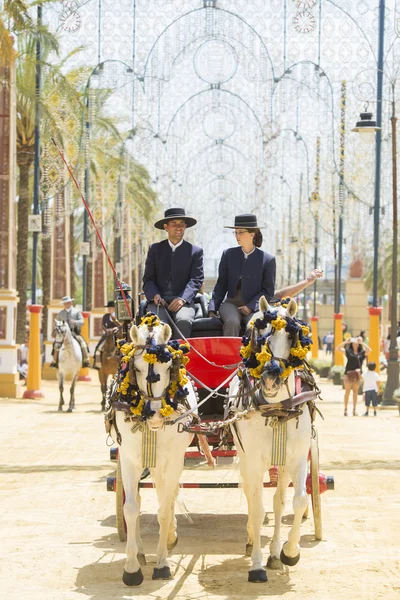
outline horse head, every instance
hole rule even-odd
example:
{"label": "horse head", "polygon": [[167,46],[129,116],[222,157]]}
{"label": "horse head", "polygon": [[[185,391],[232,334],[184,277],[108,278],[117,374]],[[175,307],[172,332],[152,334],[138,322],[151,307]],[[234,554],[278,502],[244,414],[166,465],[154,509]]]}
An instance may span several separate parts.
{"label": "horse head", "polygon": [[310,331],[306,324],[295,318],[297,311],[297,303],[292,299],[282,300],[279,306],[271,307],[263,296],[260,300],[260,310],[253,318],[251,324],[252,329],[250,338],[247,363],[253,367],[249,369],[251,375],[259,378],[262,393],[265,398],[274,398],[284,385],[288,387],[288,379],[293,376],[294,370],[303,368],[306,355],[310,348],[311,341],[309,337]]}
{"label": "horse head", "polygon": [[62,343],[64,339],[67,330],[68,324],[61,320],[59,320],[55,319],[55,326],[52,334],[56,342]]}
{"label": "horse head", "polygon": [[[177,395],[185,395],[183,388],[187,381],[180,369],[177,378],[172,378],[172,364],[174,358],[181,359],[182,352],[179,348],[179,343],[174,341],[169,344],[172,332],[168,324],[164,324],[154,315],[143,317],[140,327],[133,325],[130,330],[130,335],[132,342],[132,347],[128,355],[129,383],[135,390],[130,389],[131,397],[131,411],[140,418],[147,421],[150,429],[157,430],[164,426],[164,421],[177,409]],[[126,356],[121,360],[126,363]]]}

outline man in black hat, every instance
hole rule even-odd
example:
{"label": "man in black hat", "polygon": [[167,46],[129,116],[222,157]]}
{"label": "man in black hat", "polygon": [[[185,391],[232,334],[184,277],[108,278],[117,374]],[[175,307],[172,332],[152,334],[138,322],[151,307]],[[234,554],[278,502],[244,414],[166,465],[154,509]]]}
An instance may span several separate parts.
{"label": "man in black hat", "polygon": [[[74,299],[69,296],[64,296],[61,301],[63,308],[56,316],[56,320],[67,323],[74,338],[79,342],[82,353],[82,367],[89,367],[90,365],[88,353],[88,346],[80,331],[84,321],[81,311],[74,307],[73,304]],[[53,368],[58,368],[58,359],[61,343],[55,342],[54,341],[52,353],[53,359],[50,365]]]}
{"label": "man in black hat", "polygon": [[[149,249],[146,261],[143,279],[143,289],[149,303],[148,310],[156,313],[158,306],[159,316],[165,322],[169,323],[167,311],[174,321],[177,327],[185,337],[190,337],[193,319],[195,314],[194,299],[204,280],[203,257],[203,250],[183,240],[186,228],[194,226],[197,221],[192,217],[186,216],[184,208],[170,208],[165,211],[164,218],[158,221],[154,225],[157,229],[165,230],[168,236],[167,240],[152,244]],[[173,338],[181,337],[178,331],[173,331]]]}
{"label": "man in black hat", "polygon": [[116,320],[115,315],[115,305],[114,301],[109,301],[106,307],[108,312],[104,314],[102,318],[102,327],[104,332],[95,349],[94,354],[93,368],[98,370],[101,368],[95,363],[101,364],[101,353],[103,349],[104,344],[108,335],[118,330],[120,323]]}

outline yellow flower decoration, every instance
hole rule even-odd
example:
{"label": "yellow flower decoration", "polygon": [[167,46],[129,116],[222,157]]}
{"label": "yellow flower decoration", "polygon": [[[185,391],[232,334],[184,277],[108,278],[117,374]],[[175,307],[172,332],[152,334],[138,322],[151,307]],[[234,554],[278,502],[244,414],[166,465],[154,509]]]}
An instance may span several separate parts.
{"label": "yellow flower decoration", "polygon": [[244,358],[249,358],[251,354],[251,344],[249,343],[248,342],[247,346],[241,346],[240,351],[240,355]]}
{"label": "yellow flower decoration", "polygon": [[175,395],[177,391],[178,387],[178,385],[176,381],[172,381],[168,389],[168,392],[169,396],[173,398]]}
{"label": "yellow flower decoration", "polygon": [[121,383],[118,389],[118,392],[120,392],[124,395],[126,395],[130,383],[130,379],[129,372],[127,372],[127,373],[124,378],[124,379]]}
{"label": "yellow flower decoration", "polygon": [[280,316],[277,317],[277,318],[272,321],[271,322],[271,326],[276,330],[280,330],[285,328],[286,326],[286,321]]}
{"label": "yellow flower decoration", "polygon": [[161,415],[165,417],[169,417],[172,413],[173,415],[174,410],[171,406],[165,403],[164,402],[164,406],[159,411]]}
{"label": "yellow flower decoration", "polygon": [[306,337],[311,333],[309,327],[302,325],[301,328],[304,336]]}
{"label": "yellow flower decoration", "polygon": [[149,353],[145,352],[143,355],[143,360],[149,364],[153,364],[157,363],[158,359],[156,354]]}
{"label": "yellow flower decoration", "polygon": [[142,317],[141,321],[141,325],[145,325],[149,327],[155,327],[161,324],[160,318],[155,315],[148,315],[150,316],[146,316]]}
{"label": "yellow flower decoration", "polygon": [[260,364],[258,367],[254,368],[250,368],[249,371],[250,375],[255,378],[259,379],[261,376],[264,365],[265,364]]}
{"label": "yellow flower decoration", "polygon": [[260,353],[256,353],[256,358],[263,367],[265,363],[271,360],[272,356],[265,344],[262,348]]}
{"label": "yellow flower decoration", "polygon": [[291,347],[290,353],[301,360],[305,359],[310,349],[310,346],[304,346],[303,348],[298,340],[296,347],[292,348]]}
{"label": "yellow flower decoration", "polygon": [[131,412],[135,415],[141,415],[144,405],[144,399],[142,398],[136,407],[132,407],[130,408]]}

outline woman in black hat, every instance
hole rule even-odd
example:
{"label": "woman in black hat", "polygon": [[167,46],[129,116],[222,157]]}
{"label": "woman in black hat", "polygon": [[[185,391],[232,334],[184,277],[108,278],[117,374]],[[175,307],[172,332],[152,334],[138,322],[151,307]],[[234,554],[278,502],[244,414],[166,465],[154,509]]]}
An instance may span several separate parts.
{"label": "woman in black hat", "polygon": [[235,217],[234,226],[225,226],[233,230],[239,246],[225,250],[222,255],[220,262],[218,279],[213,291],[209,307],[209,316],[216,316],[217,310],[223,322],[223,331],[225,336],[239,336],[242,324],[245,328],[258,308],[259,299],[263,294],[268,301],[274,296],[276,269],[276,262],[274,256],[260,249],[263,238],[255,215],[249,214],[243,214]]}
{"label": "woman in black hat", "polygon": [[104,332],[95,349],[94,355],[93,368],[100,369],[100,366],[96,366],[98,361],[101,365],[101,352],[108,334],[109,334],[120,327],[120,323],[116,320],[115,315],[115,305],[114,301],[108,301],[107,305],[104,307],[107,308],[107,313],[104,314],[102,318],[102,327]]}

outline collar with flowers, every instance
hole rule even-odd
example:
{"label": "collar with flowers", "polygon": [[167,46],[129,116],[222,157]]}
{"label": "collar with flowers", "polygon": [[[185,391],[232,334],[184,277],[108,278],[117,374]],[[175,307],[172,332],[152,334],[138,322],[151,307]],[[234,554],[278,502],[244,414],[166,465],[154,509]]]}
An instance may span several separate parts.
{"label": "collar with flowers", "polygon": [[[286,316],[286,317],[277,314],[277,310],[268,310],[264,312],[262,317],[251,321],[249,325],[251,329],[264,330],[270,323],[272,327],[271,333],[260,336],[256,339],[260,352],[253,352],[251,346],[251,336],[243,336],[240,352],[243,359],[243,363],[252,377],[259,379],[263,371],[274,376],[279,376],[283,379],[287,379],[294,370],[299,370],[304,368],[304,361],[311,348],[312,342],[308,325],[304,321]],[[269,346],[269,338],[273,331],[284,329],[290,336],[293,342],[288,359],[275,358],[272,353]],[[285,298],[280,303],[285,309],[288,305],[290,298]]]}
{"label": "collar with flowers", "polygon": [[[189,352],[190,348],[189,343],[180,343],[176,340],[172,340],[165,344],[156,345],[154,339],[150,334],[145,346],[129,343],[125,340],[117,340],[117,346],[122,355],[119,371],[117,375],[118,386],[117,390],[118,394],[117,400],[129,403],[131,412],[142,420],[150,418],[154,413],[151,408],[151,384],[160,380],[160,375],[154,372],[154,364],[174,361],[177,366],[175,378],[171,381],[162,398],[160,413],[165,417],[169,417],[189,393],[185,386],[189,381],[186,374],[186,365],[189,361],[189,357],[183,356]],[[147,387],[148,396],[140,390],[136,381],[131,381],[131,373],[129,367],[130,362],[138,351],[142,351],[144,361],[148,363]],[[161,324],[160,319],[152,313],[148,313],[141,319],[141,325],[145,324],[150,330]]]}

